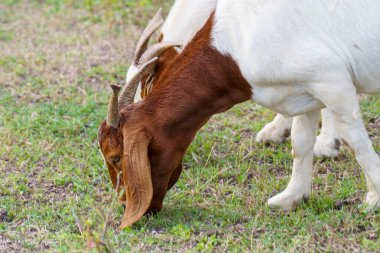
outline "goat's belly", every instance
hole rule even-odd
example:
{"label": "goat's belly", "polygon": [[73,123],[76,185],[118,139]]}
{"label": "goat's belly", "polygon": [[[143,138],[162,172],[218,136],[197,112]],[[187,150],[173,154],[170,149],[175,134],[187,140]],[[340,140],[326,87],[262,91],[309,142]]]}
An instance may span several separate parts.
{"label": "goat's belly", "polygon": [[357,90],[359,94],[380,94],[380,82],[376,83],[370,83],[366,85],[359,85],[357,86]]}
{"label": "goat's belly", "polygon": [[357,52],[353,56],[356,60],[354,65],[355,67],[355,72],[353,77],[356,82],[355,83],[358,93],[373,94],[380,93],[380,49],[376,51],[367,50],[369,51],[364,54],[358,54]]}
{"label": "goat's belly", "polygon": [[376,72],[375,72],[371,74],[368,70],[369,69],[364,69],[362,68],[360,72],[356,75],[356,80],[357,82],[355,83],[357,90],[358,93],[367,94],[379,94],[380,92],[380,65],[379,67]]}
{"label": "goat's belly", "polygon": [[252,99],[257,103],[262,106],[272,110],[283,115],[288,116],[295,116],[304,114],[318,109],[322,109],[324,106],[321,102],[308,94],[304,91],[298,87],[298,89],[294,87],[277,87],[253,87],[253,94]]}

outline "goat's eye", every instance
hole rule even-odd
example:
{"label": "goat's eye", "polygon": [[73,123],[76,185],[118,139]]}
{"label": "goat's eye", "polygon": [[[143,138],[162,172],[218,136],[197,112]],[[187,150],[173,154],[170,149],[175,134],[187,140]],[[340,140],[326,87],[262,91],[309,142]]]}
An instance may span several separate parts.
{"label": "goat's eye", "polygon": [[113,156],[113,161],[114,163],[118,163],[120,160],[120,156],[115,156],[114,158]]}

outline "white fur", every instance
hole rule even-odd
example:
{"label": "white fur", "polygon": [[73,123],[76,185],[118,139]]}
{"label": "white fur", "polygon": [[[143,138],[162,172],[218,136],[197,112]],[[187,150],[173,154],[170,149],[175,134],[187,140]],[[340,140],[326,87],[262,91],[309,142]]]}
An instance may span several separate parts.
{"label": "white fur", "polygon": [[322,126],[321,131],[319,135],[316,140],[314,147],[314,155],[320,157],[334,157],[338,155],[341,144],[341,139],[336,126],[333,112],[327,109],[323,109],[321,115],[322,113]]}
{"label": "white fur", "polygon": [[195,36],[196,32],[200,30],[208,19],[212,11],[214,11],[216,6],[217,0],[176,0],[173,6],[170,11],[168,16],[162,28],[162,32],[164,41],[172,42],[181,45],[186,46],[191,39]]}
{"label": "white fur", "polygon": [[297,116],[293,124],[292,136],[293,150],[295,156],[291,180],[286,190],[268,201],[271,206],[278,206],[288,209],[310,193],[313,149],[320,110],[325,107],[331,111],[341,136],[355,152],[356,158],[366,174],[369,191],[365,202],[372,207],[380,207],[380,160],[373,148],[361,118],[357,93],[380,93],[380,1],[374,0],[351,1],[345,0],[275,0],[271,1],[259,0],[219,0],[217,5],[213,30],[213,46],[223,54],[231,56],[238,64],[244,77],[253,89],[253,100],[259,104],[287,116]]}
{"label": "white fur", "polygon": [[[209,18],[211,13],[215,10],[217,0],[176,0],[167,17],[161,31],[163,36],[163,42],[169,42],[180,45],[186,46],[195,35],[203,26]],[[127,82],[132,75],[133,77],[137,70],[136,66],[132,65],[127,72]],[[141,100],[141,86],[139,84],[134,101],[137,102]]]}
{"label": "white fur", "polygon": [[282,143],[288,137],[286,133],[291,130],[293,119],[294,118],[285,117],[280,114],[277,114],[274,120],[271,122],[265,125],[265,127],[257,134],[256,138],[256,142],[267,142]]}

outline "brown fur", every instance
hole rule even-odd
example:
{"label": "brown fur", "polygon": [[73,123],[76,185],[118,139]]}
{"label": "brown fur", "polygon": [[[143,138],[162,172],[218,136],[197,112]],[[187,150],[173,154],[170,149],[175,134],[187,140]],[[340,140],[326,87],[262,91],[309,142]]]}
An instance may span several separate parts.
{"label": "brown fur", "polygon": [[175,48],[169,48],[169,49],[163,52],[160,56],[157,62],[154,72],[153,80],[148,80],[148,76],[141,80],[141,97],[143,98],[149,94],[151,90],[155,85],[164,71],[171,65],[172,61],[174,61],[176,56],[180,55],[179,54]]}
{"label": "brown fur", "polygon": [[[230,57],[224,56],[210,46],[210,37],[213,21],[213,16],[206,24],[184,50],[181,54],[168,64],[159,76],[152,90],[143,101],[121,109],[120,130],[112,133],[103,124],[100,129],[99,140],[103,154],[106,158],[116,150],[121,156],[123,152],[122,170],[127,199],[127,207],[122,221],[121,228],[132,225],[145,213],[161,211],[162,203],[167,191],[177,182],[182,169],[182,161],[186,151],[196,133],[209,119],[212,115],[228,110],[234,105],[250,99],[252,94],[250,86],[242,76],[238,66]],[[124,142],[122,152],[118,141]],[[110,146],[116,142],[116,147]],[[146,156],[149,162],[146,166]],[[118,135],[121,131],[123,138]]]}
{"label": "brown fur", "polygon": [[[122,168],[121,163],[114,163],[113,158],[118,155],[120,158],[123,151],[123,137],[120,128],[116,129],[107,125],[105,121],[103,121],[99,129],[98,136],[99,144],[104,157],[113,186],[116,190],[117,184],[118,186],[117,177],[118,173],[122,172]],[[117,190],[119,193],[124,187],[123,182],[119,182],[119,187]],[[125,203],[126,199],[125,193],[121,199],[121,203]]]}

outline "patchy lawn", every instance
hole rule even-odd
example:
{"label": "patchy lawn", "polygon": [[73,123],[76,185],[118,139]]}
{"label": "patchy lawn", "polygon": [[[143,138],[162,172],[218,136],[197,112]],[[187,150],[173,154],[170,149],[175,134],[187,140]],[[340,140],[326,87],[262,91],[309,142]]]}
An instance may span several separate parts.
{"label": "patchy lawn", "polygon": [[[364,213],[360,206],[366,190],[364,176],[352,156],[345,150],[337,159],[315,159],[315,175],[312,198],[293,212],[272,211],[266,205],[267,199],[285,188],[290,176],[292,157],[289,143],[269,146],[256,144],[253,137],[264,124],[272,119],[274,114],[250,102],[235,107],[226,113],[214,117],[199,133],[188,151],[184,162],[185,168],[179,181],[166,198],[162,212],[152,218],[144,218],[132,228],[119,233],[118,227],[123,211],[122,207],[113,201],[114,193],[97,144],[96,135],[99,122],[105,118],[107,104],[110,93],[109,84],[123,80],[134,48],[134,44],[147,21],[162,4],[166,13],[171,1],[116,1],[106,0],[72,1],[68,0],[32,1],[4,0],[0,4],[0,252],[41,251],[68,252],[81,252],[87,250],[106,252],[147,251],[233,252],[250,251],[270,252],[297,251],[345,251],[349,252],[368,251],[380,251],[380,218],[378,213]],[[375,96],[362,99],[363,115],[376,149],[380,153],[380,99]]]}

